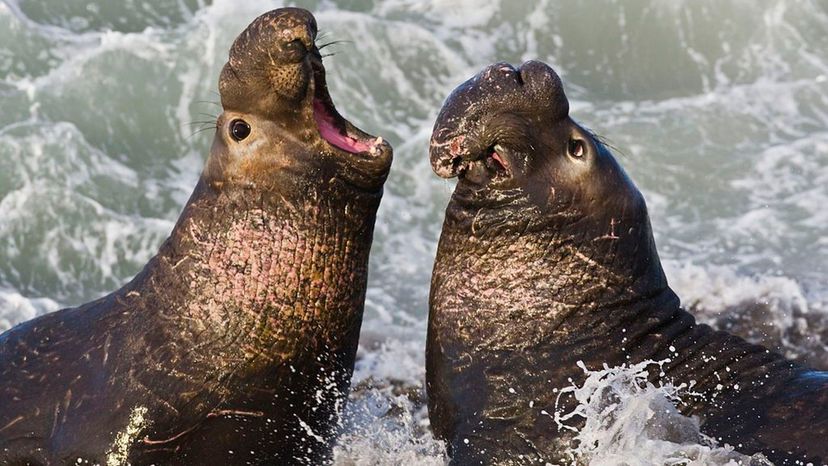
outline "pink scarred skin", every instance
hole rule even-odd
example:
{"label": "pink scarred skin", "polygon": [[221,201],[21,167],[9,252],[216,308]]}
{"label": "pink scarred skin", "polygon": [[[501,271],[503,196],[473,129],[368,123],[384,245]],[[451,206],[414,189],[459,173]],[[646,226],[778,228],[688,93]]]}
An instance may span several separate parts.
{"label": "pink scarred skin", "polygon": [[0,335],[0,464],[53,465],[75,464],[190,465],[256,464],[319,465],[329,461],[354,365],[365,297],[368,261],[375,218],[392,158],[390,145],[357,129],[338,114],[328,94],[321,57],[315,44],[316,22],[308,11],[285,7],[259,16],[234,42],[219,81],[222,105],[211,153],[198,183],[169,237],[142,271],[120,290],[89,303],[36,318]]}

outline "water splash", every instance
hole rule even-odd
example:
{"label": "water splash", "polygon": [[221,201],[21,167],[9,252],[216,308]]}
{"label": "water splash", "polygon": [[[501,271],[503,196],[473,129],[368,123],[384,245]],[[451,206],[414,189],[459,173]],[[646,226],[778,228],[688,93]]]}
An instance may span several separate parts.
{"label": "water splash", "polygon": [[374,381],[366,381],[354,388],[345,415],[344,434],[339,440],[335,451],[334,464],[338,466],[378,466],[394,464],[406,464],[428,466],[444,466],[447,462],[444,443],[434,439],[430,433],[421,387],[408,387],[401,385],[389,385],[385,380],[376,385]]}
{"label": "water splash", "polygon": [[[716,441],[700,432],[698,418],[681,415],[675,407],[685,397],[694,396],[692,388],[684,385],[675,386],[669,383],[657,386],[647,381],[652,370],[661,371],[665,362],[647,361],[638,364],[590,370],[580,360],[579,365],[587,377],[582,385],[565,387],[559,391],[558,402],[562,397],[573,396],[578,405],[570,412],[555,412],[554,417],[559,429],[575,431],[574,445],[569,454],[573,464],[608,465],[682,465],[691,466],[720,465],[734,466],[738,465],[771,466],[770,462],[762,455],[746,456],[738,453],[730,445],[718,446]],[[577,428],[577,421],[583,421],[583,426]]]}

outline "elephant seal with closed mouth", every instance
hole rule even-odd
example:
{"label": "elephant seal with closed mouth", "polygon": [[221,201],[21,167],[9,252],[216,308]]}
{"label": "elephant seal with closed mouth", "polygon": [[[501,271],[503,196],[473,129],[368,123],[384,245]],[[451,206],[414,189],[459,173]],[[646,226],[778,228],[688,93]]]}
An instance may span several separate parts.
{"label": "elephant seal with closed mouth", "polygon": [[[561,80],[551,68],[539,62],[527,62],[518,69],[506,64],[492,65],[456,89],[448,98],[435,124],[429,152],[433,169],[439,176],[460,178],[447,209],[432,278],[426,361],[429,414],[435,435],[447,441],[453,465],[565,463],[572,433],[560,430],[553,418],[558,389],[585,380],[578,361],[593,369],[643,361],[670,359],[652,379],[690,384],[698,396],[687,397],[679,407],[682,413],[701,417],[703,432],[737,447],[743,453],[761,452],[778,464],[828,463],[828,373],[813,372],[738,337],[697,324],[669,287],[659,261],[643,197],[603,144],[571,119]],[[570,401],[557,409],[570,413],[573,407]]]}
{"label": "elephant seal with closed mouth", "polygon": [[52,313],[19,325],[0,336],[0,464],[57,465],[70,464],[133,465],[162,464],[323,464],[330,455],[340,411],[349,387],[363,312],[369,254],[375,218],[392,157],[390,145],[361,131],[340,116],[328,95],[323,64],[315,40],[317,30],[314,17],[306,10],[285,8],[260,15],[234,42],[219,82],[222,107],[210,155],[202,175],[168,240],[140,273],[122,289],[85,305]]}

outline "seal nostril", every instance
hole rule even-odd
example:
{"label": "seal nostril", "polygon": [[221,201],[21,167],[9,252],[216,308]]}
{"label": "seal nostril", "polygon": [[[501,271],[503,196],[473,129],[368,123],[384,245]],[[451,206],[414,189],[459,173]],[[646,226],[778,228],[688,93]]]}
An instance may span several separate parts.
{"label": "seal nostril", "polygon": [[283,52],[285,57],[286,58],[292,61],[299,61],[305,57],[308,52],[308,48],[302,40],[297,38],[289,42],[282,47]]}
{"label": "seal nostril", "polygon": [[514,77],[518,84],[523,85],[523,80],[519,69],[508,63],[501,63],[493,65],[493,66],[497,71],[508,77]]}

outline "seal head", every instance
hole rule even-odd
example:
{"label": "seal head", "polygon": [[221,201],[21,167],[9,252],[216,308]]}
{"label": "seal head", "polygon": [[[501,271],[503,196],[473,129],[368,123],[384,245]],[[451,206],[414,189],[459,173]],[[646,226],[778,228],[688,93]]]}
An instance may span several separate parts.
{"label": "seal head", "polygon": [[380,190],[391,165],[392,153],[390,145],[381,138],[367,134],[342,117],[334,106],[327,87],[325,70],[320,52],[315,43],[317,28],[314,17],[307,11],[296,8],[283,8],[260,16],[236,39],[230,50],[229,58],[220,75],[219,88],[223,112],[217,120],[217,133],[204,174],[211,183],[233,182],[259,186],[266,189],[289,184],[301,190],[302,180],[317,183],[321,173],[336,176],[362,190]]}
{"label": "seal head", "polygon": [[[581,250],[596,261],[610,261],[616,266],[624,263],[623,275],[639,277],[638,292],[655,292],[667,286],[653,240],[644,198],[604,144],[569,116],[569,105],[559,76],[546,64],[530,60],[517,69],[505,63],[491,65],[457,88],[448,98],[437,119],[430,144],[430,160],[435,173],[444,178],[459,177],[459,183],[446,214],[453,220],[470,222],[470,230],[476,235],[491,235],[504,228],[511,232],[520,226],[531,231],[554,231],[556,236],[577,238],[588,250]],[[618,254],[626,255],[619,261]]]}

